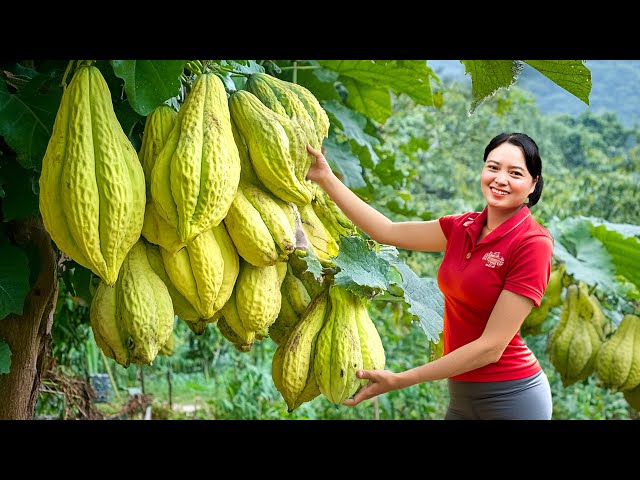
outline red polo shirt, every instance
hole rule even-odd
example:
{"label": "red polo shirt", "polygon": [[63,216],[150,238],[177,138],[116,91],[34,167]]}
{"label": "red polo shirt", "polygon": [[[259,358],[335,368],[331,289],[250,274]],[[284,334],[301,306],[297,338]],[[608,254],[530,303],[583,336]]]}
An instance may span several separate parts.
{"label": "red polo shirt", "polygon": [[[553,251],[553,240],[549,232],[532,217],[529,208],[525,206],[518,213],[485,236],[480,242],[476,241],[486,221],[487,207],[481,212],[472,212],[441,217],[439,221],[447,241],[444,257],[438,272],[437,280],[444,297],[444,355],[480,337],[501,291],[505,289],[532,299],[535,306],[539,305],[549,280]],[[518,332],[510,341],[498,362],[452,377],[453,380],[474,381],[501,381],[525,378],[537,373],[541,368],[535,356],[523,341]]]}

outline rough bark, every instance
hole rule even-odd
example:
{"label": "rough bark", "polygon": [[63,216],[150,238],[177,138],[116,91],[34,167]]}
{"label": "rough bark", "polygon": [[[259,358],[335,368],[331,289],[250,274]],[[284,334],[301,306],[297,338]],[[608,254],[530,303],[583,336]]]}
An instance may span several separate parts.
{"label": "rough bark", "polygon": [[[0,375],[0,419],[25,420],[33,418],[40,389],[41,377],[50,354],[51,344],[51,328],[58,295],[58,281],[59,253],[52,244],[50,236],[45,230],[40,215],[17,223],[12,226],[13,240],[16,245],[35,247],[38,253],[40,270],[34,284],[25,299],[23,315],[11,314],[0,321],[0,338],[7,342],[11,351],[11,365],[9,374]],[[30,267],[37,268],[38,264]]]}

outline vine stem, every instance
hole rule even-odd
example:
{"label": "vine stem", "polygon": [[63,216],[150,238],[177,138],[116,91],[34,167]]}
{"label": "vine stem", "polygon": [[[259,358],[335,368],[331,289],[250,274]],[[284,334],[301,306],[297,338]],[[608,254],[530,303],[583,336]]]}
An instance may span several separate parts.
{"label": "vine stem", "polygon": [[82,65],[89,66],[96,62],[94,60],[71,60],[68,64],[62,79],[61,84],[64,91],[67,86],[66,80],[72,69],[74,62],[76,62],[76,69]]}
{"label": "vine stem", "polygon": [[232,69],[233,68],[223,67],[221,66],[216,64],[211,67],[219,72],[222,72],[229,73],[233,76],[242,77],[242,76],[247,77],[250,75],[247,73],[237,72]]}
{"label": "vine stem", "polygon": [[321,66],[315,65],[300,66],[296,64],[292,65],[294,66],[286,67],[280,67],[280,69],[284,71],[287,70],[310,70],[323,68]]}
{"label": "vine stem", "polygon": [[61,85],[63,89],[63,91],[65,90],[67,85],[66,81],[67,77],[71,70],[74,62],[76,62],[74,60],[70,60],[68,64],[62,79]]}

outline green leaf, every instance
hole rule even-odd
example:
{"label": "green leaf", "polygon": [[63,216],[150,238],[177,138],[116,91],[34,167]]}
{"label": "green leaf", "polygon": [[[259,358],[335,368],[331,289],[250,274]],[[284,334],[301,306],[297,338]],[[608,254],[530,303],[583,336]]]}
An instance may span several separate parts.
{"label": "green leaf", "polygon": [[37,193],[39,175],[32,170],[25,170],[18,162],[13,159],[7,161],[3,161],[4,157],[0,157],[0,169],[2,172],[2,178],[0,178],[0,186],[4,191],[2,205],[2,217],[5,222],[13,220],[26,218],[38,213],[39,211],[38,197]]}
{"label": "green leaf", "polygon": [[371,164],[374,165],[378,163],[379,159],[374,147],[380,144],[380,140],[366,133],[367,121],[366,117],[346,107],[339,102],[331,101],[323,105],[327,113],[334,128],[338,127],[347,138],[366,149],[368,158]]}
{"label": "green leaf", "polygon": [[21,249],[12,245],[5,241],[0,244],[0,320],[12,313],[22,316],[25,297],[30,290],[29,277],[29,264],[27,256]]}
{"label": "green leaf", "polygon": [[409,175],[397,162],[396,156],[392,154],[386,154],[374,168],[374,172],[378,178],[379,178],[383,185],[401,185]]}
{"label": "green leaf", "polygon": [[349,93],[347,97],[347,105],[351,108],[382,124],[390,117],[393,111],[390,93],[387,88],[376,86],[371,86],[358,81],[355,79],[347,77],[342,79],[342,83],[347,89]]}
{"label": "green leaf", "polygon": [[306,251],[307,252],[306,256],[300,258],[305,262],[307,267],[303,272],[307,271],[311,272],[316,280],[320,281],[322,278],[323,268],[321,264],[311,248],[307,248]]}
{"label": "green leaf", "polygon": [[430,83],[431,78],[437,78],[427,64],[426,60],[399,61],[395,60],[332,60],[328,61],[319,61],[318,64],[339,74],[339,79],[348,90],[347,105],[380,123],[384,123],[392,113],[390,92],[400,95],[405,94],[412,98],[416,103],[429,106],[433,105]]}
{"label": "green leaf", "polygon": [[179,95],[181,86],[180,77],[184,70],[185,60],[110,60],[112,65],[115,75],[125,81],[125,90],[128,100],[135,111],[145,117],[157,107],[172,97]]}
{"label": "green leaf", "polygon": [[[339,244],[339,254],[334,260],[335,265],[341,270],[334,276],[335,284],[344,286],[362,296],[367,296],[375,292],[380,292],[389,288],[389,263],[376,252],[372,251],[368,246],[365,239],[359,236],[350,236],[341,238]],[[367,287],[363,289],[358,287]]]}
{"label": "green leaf", "polygon": [[588,221],[594,226],[598,226],[602,225],[608,230],[614,231],[618,233],[624,237],[632,237],[630,236],[640,237],[640,225],[628,224],[612,223],[600,218],[587,216],[589,217],[582,217]]}
{"label": "green leaf", "polygon": [[566,272],[573,276],[575,280],[582,281],[591,286],[597,285],[603,292],[615,295],[622,290],[627,291],[616,280],[616,269],[611,256],[600,239],[595,237],[592,222],[582,217],[575,217],[562,220],[555,219],[548,223],[547,227],[554,238],[554,256],[566,263]]}
{"label": "green leaf", "polygon": [[332,126],[340,128],[346,137],[355,140],[358,144],[363,145],[369,143],[371,137],[363,131],[366,126],[367,120],[365,116],[348,108],[341,103],[336,101],[323,102],[323,107],[326,111],[330,119]]}
{"label": "green leaf", "polygon": [[221,66],[232,69],[234,73],[248,74],[257,73],[262,73],[265,71],[264,67],[259,64],[254,60],[223,60],[219,62]]}
{"label": "green leaf", "polygon": [[[362,146],[351,140],[352,148],[353,153],[360,159],[360,163],[365,166],[372,169],[378,164],[380,160],[371,143],[368,143]],[[378,141],[374,137],[370,137],[374,141]]]}
{"label": "green leaf", "polygon": [[399,259],[395,247],[384,246],[381,255],[394,267],[399,271],[402,276],[401,287],[404,291],[404,300],[409,306],[408,311],[417,318],[422,329],[431,341],[437,342],[443,327],[444,303],[444,297],[437,285],[435,279],[424,277],[419,277],[403,262]]}
{"label": "green leaf", "polygon": [[246,75],[259,72],[260,73],[265,72],[265,68],[254,60],[221,60],[217,62],[223,69],[216,71],[217,75],[221,78],[228,92],[232,92],[244,88],[246,81],[246,77],[240,77],[236,74]]}
{"label": "green leaf", "polygon": [[603,245],[609,254],[615,269],[615,273],[623,277],[640,289],[640,240],[634,236],[626,236],[614,228],[609,228],[612,224],[594,226],[592,231],[594,235]]}
{"label": "green leaf", "polygon": [[501,88],[509,88],[517,79],[523,68],[522,62],[511,60],[461,60],[465,67],[465,74],[471,75],[472,85],[472,103],[469,113],[472,114],[475,110],[483,101],[492,96]]}
{"label": "green leaf", "polygon": [[524,60],[524,62],[582,101],[589,106],[589,97],[592,87],[591,72],[586,66],[584,61],[580,60]]}
{"label": "green leaf", "polygon": [[0,79],[0,136],[4,137],[6,142],[17,154],[17,159],[23,167],[40,170],[42,158],[46,150],[62,95],[62,90],[55,85],[52,78],[43,75],[34,77],[18,94],[11,94],[4,80]]}
{"label": "green leaf", "polygon": [[362,169],[358,157],[353,154],[350,144],[346,142],[339,144],[335,143],[335,139],[331,136],[322,143],[326,151],[325,156],[331,167],[338,175],[346,186],[353,189],[361,188],[366,186],[362,173]]}
{"label": "green leaf", "polygon": [[11,352],[8,344],[4,341],[0,339],[0,374],[6,374],[10,372],[11,360]]}
{"label": "green leaf", "polygon": [[90,292],[89,287],[92,277],[92,272],[88,269],[75,263],[71,280],[77,297],[81,298],[87,305],[91,305],[92,296]]}
{"label": "green leaf", "polygon": [[[322,68],[310,70],[299,70],[297,73],[297,83],[304,86],[313,93],[315,97],[319,100],[321,104],[330,100],[341,101],[341,97],[335,87],[337,81],[339,76],[336,72]],[[317,65],[317,62],[311,62],[312,64]]]}
{"label": "green leaf", "polygon": [[[114,104],[114,112],[125,134],[130,138],[135,125],[140,124],[143,129],[146,118],[140,115],[134,110],[129,102],[124,101],[119,103]],[[138,151],[140,145],[134,145]]]}

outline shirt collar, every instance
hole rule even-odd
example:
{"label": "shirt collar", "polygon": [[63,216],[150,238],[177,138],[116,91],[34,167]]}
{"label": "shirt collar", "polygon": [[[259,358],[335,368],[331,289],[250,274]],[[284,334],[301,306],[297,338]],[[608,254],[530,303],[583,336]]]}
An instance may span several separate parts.
{"label": "shirt collar", "polygon": [[[523,222],[526,218],[530,216],[530,211],[527,205],[524,205],[516,214],[490,232],[493,233],[492,238],[498,238],[504,236]],[[488,214],[488,206],[485,206],[483,210],[474,218],[469,218],[465,224],[467,234],[473,239],[477,238],[486,222]]]}

